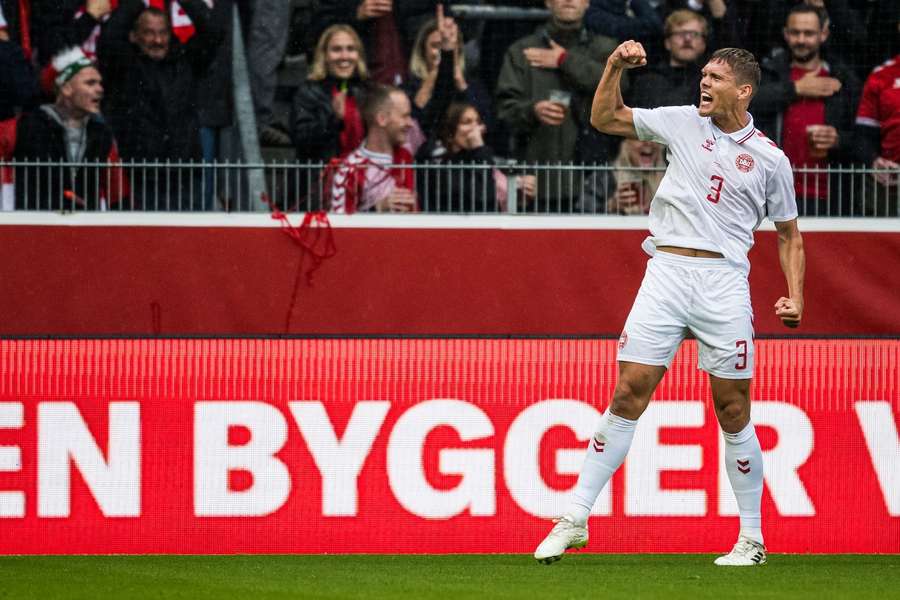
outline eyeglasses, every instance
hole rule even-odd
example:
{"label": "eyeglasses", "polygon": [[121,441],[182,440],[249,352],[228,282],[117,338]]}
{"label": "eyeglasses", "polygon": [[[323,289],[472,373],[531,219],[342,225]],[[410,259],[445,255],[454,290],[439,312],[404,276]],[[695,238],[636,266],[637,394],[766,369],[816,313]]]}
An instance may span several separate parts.
{"label": "eyeglasses", "polygon": [[705,37],[704,33],[697,31],[676,31],[669,34],[669,37],[673,37],[685,39],[697,39]]}

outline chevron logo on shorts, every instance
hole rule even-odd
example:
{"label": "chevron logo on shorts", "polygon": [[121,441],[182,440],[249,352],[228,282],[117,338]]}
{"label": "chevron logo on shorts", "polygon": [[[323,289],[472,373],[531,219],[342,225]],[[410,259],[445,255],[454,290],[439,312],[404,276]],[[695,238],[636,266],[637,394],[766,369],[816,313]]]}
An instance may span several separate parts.
{"label": "chevron logo on shorts", "polygon": [[595,451],[599,453],[603,453],[605,448],[606,441],[602,437],[600,434],[596,434],[592,441],[592,445]]}
{"label": "chevron logo on shorts", "polygon": [[738,470],[744,474],[748,474],[751,470],[750,463],[749,459],[737,459],[736,461],[738,466]]}

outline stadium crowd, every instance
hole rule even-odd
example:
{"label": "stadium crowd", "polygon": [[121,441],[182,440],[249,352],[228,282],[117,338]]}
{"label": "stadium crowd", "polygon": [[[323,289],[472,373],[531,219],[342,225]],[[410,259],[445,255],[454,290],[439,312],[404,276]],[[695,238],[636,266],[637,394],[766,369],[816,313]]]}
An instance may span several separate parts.
{"label": "stadium crowd", "polygon": [[[326,164],[314,184],[301,185],[293,206],[325,205],[333,211],[503,211],[511,194],[528,210],[580,210],[629,214],[646,212],[666,157],[653,143],[625,142],[597,133],[588,122],[591,99],[608,55],[623,39],[639,40],[648,50],[652,64],[630,74],[625,101],[636,107],[697,103],[701,67],[715,49],[736,45],[751,50],[762,61],[763,81],[750,108],[758,128],[783,148],[795,168],[854,164],[883,169],[900,169],[900,2],[889,0],[498,0],[494,6],[549,9],[547,21],[453,19],[454,0],[319,0],[306,3],[305,18],[297,19],[293,2],[277,0],[0,0],[0,160],[105,163],[102,167],[62,169],[49,165],[3,169],[4,207],[37,209],[98,208],[126,202],[137,210],[176,206],[198,211],[216,206],[208,169],[125,171],[120,161],[208,162],[223,156],[223,132],[235,118],[231,71],[234,9],[239,12],[261,145],[292,148],[297,160]],[[797,177],[796,188],[801,215],[820,214],[841,174],[816,173]],[[876,172],[861,201],[896,216],[900,199],[897,174]],[[613,177],[591,177],[588,170],[539,169],[508,178],[498,157],[529,163],[611,164]],[[279,72],[287,65],[301,65],[301,78],[279,112]],[[850,214],[849,193],[831,214]],[[303,61],[285,59],[305,53]]]}

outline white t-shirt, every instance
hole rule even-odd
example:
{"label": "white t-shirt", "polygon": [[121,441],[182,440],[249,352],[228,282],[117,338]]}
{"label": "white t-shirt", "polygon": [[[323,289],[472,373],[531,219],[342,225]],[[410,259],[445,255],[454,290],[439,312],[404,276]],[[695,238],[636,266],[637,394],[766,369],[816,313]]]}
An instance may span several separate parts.
{"label": "white t-shirt", "polygon": [[783,152],[761,132],[755,130],[751,116],[747,126],[735,133],[724,133],[715,126],[710,117],[701,117],[694,105],[651,109],[633,109],[634,123],[639,139],[666,144],[669,165],[650,207],[649,218],[650,235],[641,246],[652,256],[657,246],[668,245],[720,252],[735,267],[748,275],[750,266],[747,254],[753,244],[753,234],[765,216],[775,222],[788,221],[798,217],[791,166]]}

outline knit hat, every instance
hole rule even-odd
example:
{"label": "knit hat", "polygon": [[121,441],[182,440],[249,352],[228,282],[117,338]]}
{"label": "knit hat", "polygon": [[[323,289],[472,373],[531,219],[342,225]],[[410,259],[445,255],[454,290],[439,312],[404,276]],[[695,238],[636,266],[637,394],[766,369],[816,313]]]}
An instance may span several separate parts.
{"label": "knit hat", "polygon": [[50,94],[61,87],[83,69],[89,67],[95,67],[94,62],[85,55],[80,47],[71,47],[56,54],[42,71],[41,82],[42,88]]}

